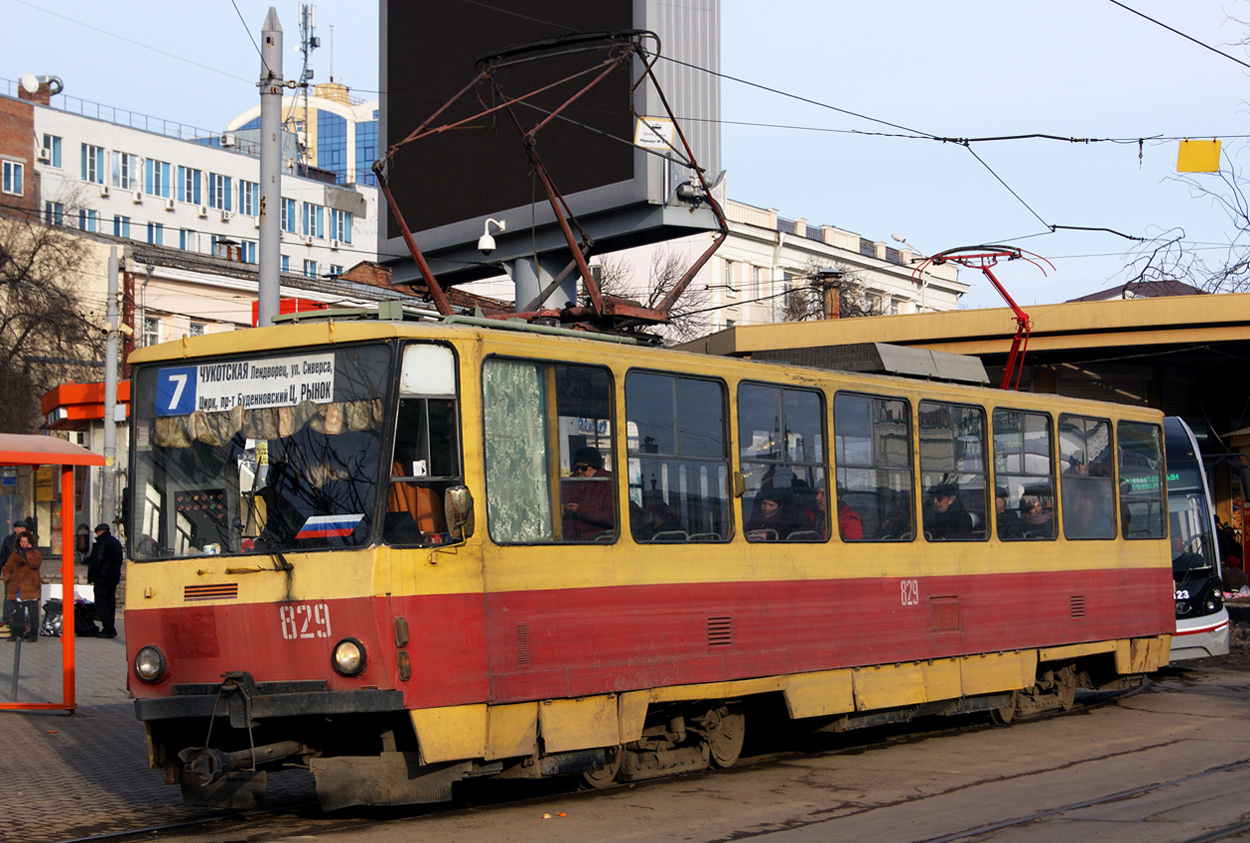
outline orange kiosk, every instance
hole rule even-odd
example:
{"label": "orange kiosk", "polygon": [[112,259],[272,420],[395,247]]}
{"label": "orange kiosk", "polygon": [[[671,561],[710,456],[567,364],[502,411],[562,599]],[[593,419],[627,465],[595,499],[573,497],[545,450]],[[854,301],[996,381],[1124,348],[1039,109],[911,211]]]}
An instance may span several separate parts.
{"label": "orange kiosk", "polygon": [[[0,434],[0,466],[59,466],[61,470],[62,503],[73,500],[74,468],[78,466],[104,466],[104,457],[61,439],[49,436],[35,435]],[[61,522],[61,569],[63,606],[67,606],[67,627],[61,636],[62,656],[62,698],[60,702],[31,703],[0,702],[0,710],[33,710],[48,709],[73,711],[77,708],[74,677],[75,665],[75,638],[73,631],[74,538],[73,519],[62,517]]]}

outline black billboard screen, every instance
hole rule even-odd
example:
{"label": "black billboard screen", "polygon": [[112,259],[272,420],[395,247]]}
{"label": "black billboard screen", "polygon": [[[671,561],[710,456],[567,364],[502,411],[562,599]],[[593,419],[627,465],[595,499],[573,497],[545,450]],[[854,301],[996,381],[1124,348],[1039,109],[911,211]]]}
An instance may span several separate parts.
{"label": "black billboard screen", "polygon": [[[514,46],[581,32],[633,29],[633,0],[494,0],[481,4],[454,0],[385,1],[386,147],[408,136],[475,77],[477,58]],[[505,110],[470,125],[413,142],[396,153],[388,175],[390,188],[410,228],[416,233],[547,200],[541,185],[533,176],[518,131]],[[625,65],[583,95],[536,135],[536,148],[559,190],[566,195],[634,179],[633,120],[630,109],[631,66]],[[497,74],[504,94],[518,96],[592,67],[607,59],[607,51],[595,50],[514,63]],[[522,126],[528,130],[584,87],[597,75],[591,72],[538,97],[531,107],[515,107]],[[448,124],[484,110],[477,93],[469,93],[436,119],[432,126]],[[477,88],[486,104],[493,104],[489,87]]]}

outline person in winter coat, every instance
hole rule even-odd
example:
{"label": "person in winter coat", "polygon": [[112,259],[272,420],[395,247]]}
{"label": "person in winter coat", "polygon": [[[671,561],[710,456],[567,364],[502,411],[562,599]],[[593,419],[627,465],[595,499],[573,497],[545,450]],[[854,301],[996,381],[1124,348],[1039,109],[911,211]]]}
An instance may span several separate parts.
{"label": "person in winter coat", "polygon": [[39,570],[42,564],[41,554],[35,549],[31,532],[23,532],[18,535],[15,548],[3,567],[2,576],[5,583],[5,594],[4,615],[12,631],[10,640],[16,640],[20,635],[30,642],[38,639],[38,607],[41,596],[42,582]]}
{"label": "person in winter coat", "polygon": [[112,638],[117,636],[115,624],[116,602],[116,591],[119,583],[124,557],[123,549],[120,541],[112,535],[108,523],[100,523],[95,529],[97,539],[88,557],[88,582],[94,584],[94,604],[102,629],[99,637]]}

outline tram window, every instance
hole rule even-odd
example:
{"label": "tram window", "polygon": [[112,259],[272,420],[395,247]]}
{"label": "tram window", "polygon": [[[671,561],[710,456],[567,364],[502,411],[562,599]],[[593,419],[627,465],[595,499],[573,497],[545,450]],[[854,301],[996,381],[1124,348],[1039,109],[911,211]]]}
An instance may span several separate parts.
{"label": "tram window", "polygon": [[[869,541],[911,541],[915,534],[913,491],[914,486],[910,405],[904,400],[840,392],[834,398],[834,431],[837,505],[840,511],[844,506],[857,515],[861,539]],[[855,540],[852,530],[842,527],[840,531],[844,540]]]}
{"label": "tram window", "polygon": [[446,538],[447,528],[442,502],[446,489],[461,482],[458,414],[454,353],[447,347],[425,344],[413,344],[404,349],[394,447],[392,455],[384,530],[385,541],[395,545],[437,543]]}
{"label": "tram window", "polygon": [[981,540],[987,536],[987,484],[985,415],[982,408],[934,401],[921,401],[918,410],[921,484],[926,496],[923,511],[923,528],[930,541]]}
{"label": "tram window", "polygon": [[625,383],[627,427],[630,528],[636,542],[720,542],[730,537],[728,442],[725,433],[727,415],[725,389],[719,381],[635,371],[629,373]]}
{"label": "tram window", "polygon": [[996,529],[1000,540],[1053,539],[1056,534],[1054,514],[1054,475],[1051,421],[1049,414],[997,409],[992,413],[993,427]]}
{"label": "tram window", "polygon": [[1121,533],[1128,539],[1157,539],[1165,536],[1164,520],[1167,512],[1166,500],[1164,496],[1164,459],[1159,426],[1151,424],[1121,421],[1118,426]]}
{"label": "tram window", "polygon": [[738,390],[739,441],[740,461],[745,482],[745,493],[742,499],[745,532],[748,541],[821,541],[828,538],[821,394],[817,392],[757,384],[741,384]]}
{"label": "tram window", "polygon": [[618,522],[614,470],[611,376],[604,368],[537,361],[491,358],[483,365],[483,398],[485,425],[485,459],[488,527],[493,540],[498,543],[608,543],[616,541]]}
{"label": "tram window", "polygon": [[1111,462],[1111,427],[1109,421],[1062,413],[1058,424],[1061,467],[1061,503],[1065,538],[1074,539],[1111,539],[1117,534],[1113,516],[1115,493]]}

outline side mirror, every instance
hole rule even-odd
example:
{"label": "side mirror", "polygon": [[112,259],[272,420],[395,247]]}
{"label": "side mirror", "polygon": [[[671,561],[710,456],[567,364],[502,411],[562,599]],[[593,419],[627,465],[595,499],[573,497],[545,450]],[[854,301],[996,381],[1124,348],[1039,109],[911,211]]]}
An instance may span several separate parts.
{"label": "side mirror", "polygon": [[457,485],[448,488],[444,494],[444,510],[449,532],[453,540],[464,540],[473,535],[475,527],[474,520],[474,506],[472,494],[468,487],[463,485]]}

